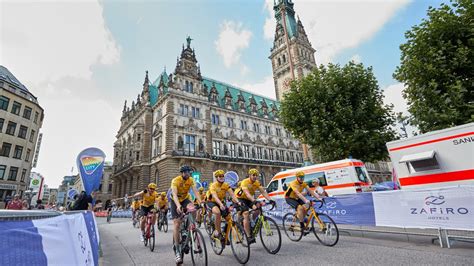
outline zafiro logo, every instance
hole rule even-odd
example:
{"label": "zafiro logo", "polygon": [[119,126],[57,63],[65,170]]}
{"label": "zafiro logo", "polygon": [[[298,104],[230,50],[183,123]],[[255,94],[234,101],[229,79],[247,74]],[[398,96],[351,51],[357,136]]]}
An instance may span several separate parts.
{"label": "zafiro logo", "polygon": [[425,198],[425,205],[440,205],[445,203],[444,198],[444,196],[429,196]]}
{"label": "zafiro logo", "polygon": [[328,209],[332,209],[336,208],[337,204],[335,201],[330,201],[332,202],[328,202],[326,205],[326,206]]}
{"label": "zafiro logo", "polygon": [[326,210],[323,210],[323,213],[325,213],[329,215],[345,215],[347,214],[347,210],[343,208],[343,206],[338,205],[336,201],[327,201],[325,205]]}

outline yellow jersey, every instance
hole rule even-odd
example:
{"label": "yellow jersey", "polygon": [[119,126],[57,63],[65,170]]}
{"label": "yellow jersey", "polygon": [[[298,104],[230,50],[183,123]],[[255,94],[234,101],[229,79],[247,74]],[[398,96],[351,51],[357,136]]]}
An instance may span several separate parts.
{"label": "yellow jersey", "polygon": [[245,188],[247,188],[249,192],[252,196],[254,195],[256,190],[260,188],[261,186],[260,182],[257,180],[254,182],[252,182],[250,178],[245,178],[240,184],[239,188],[236,189],[235,194],[236,194],[238,198],[243,199],[249,200],[246,195],[242,189]]}
{"label": "yellow jersey", "polygon": [[157,204],[158,208],[162,208],[166,206],[168,204],[168,200],[166,196],[164,198],[160,196],[160,197],[157,198]]}
{"label": "yellow jersey", "polygon": [[154,205],[155,204],[155,200],[158,198],[159,194],[155,191],[151,194],[148,192],[144,193],[143,196],[143,201],[142,205],[145,207],[149,207]]}
{"label": "yellow jersey", "polygon": [[177,190],[177,195],[180,202],[184,201],[186,199],[191,199],[189,192],[190,188],[195,185],[194,181],[192,177],[190,177],[186,180],[185,181],[181,175],[174,178],[171,183],[171,188],[176,188]]}
{"label": "yellow jersey", "polygon": [[132,204],[132,209],[134,210],[138,210],[139,209],[141,204],[140,205],[140,201],[134,201]]}
{"label": "yellow jersey", "polygon": [[306,182],[300,183],[299,184],[298,180],[295,180],[291,182],[290,181],[289,186],[285,193],[285,197],[296,199],[299,199],[294,191],[298,191],[300,194],[306,187],[307,189],[308,185]]}
{"label": "yellow jersey", "polygon": [[210,187],[209,192],[210,196],[208,197],[209,201],[216,202],[216,201],[212,195],[211,193],[215,192],[217,195],[217,196],[222,203],[224,203],[224,199],[226,195],[226,194],[230,188],[230,185],[227,183],[226,182],[220,183],[216,181],[217,182],[212,183]]}
{"label": "yellow jersey", "polygon": [[[202,191],[204,192],[200,192],[199,194],[202,202],[203,201],[204,203],[206,196],[206,192]],[[196,196],[194,201],[197,202],[197,198]]]}

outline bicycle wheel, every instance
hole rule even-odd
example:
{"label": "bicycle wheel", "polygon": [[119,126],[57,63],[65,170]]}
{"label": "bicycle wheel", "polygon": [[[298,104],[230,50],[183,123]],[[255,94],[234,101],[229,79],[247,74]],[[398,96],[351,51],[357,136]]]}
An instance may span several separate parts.
{"label": "bicycle wheel", "polygon": [[168,222],[166,217],[165,217],[162,224],[163,231],[166,233],[168,230]]}
{"label": "bicycle wheel", "polygon": [[192,237],[191,242],[191,258],[194,266],[195,265],[208,265],[207,256],[207,251],[203,235],[199,229],[194,229],[191,234]]}
{"label": "bicycle wheel", "polygon": [[222,243],[222,238],[219,236],[218,238],[214,237],[211,233],[210,238],[210,240],[211,246],[213,250],[216,255],[221,255],[225,247],[225,243]]}
{"label": "bicycle wheel", "polygon": [[267,252],[271,254],[277,254],[281,247],[281,234],[279,228],[277,224],[273,219],[269,217],[263,216],[263,221],[259,231],[260,238],[263,245]]}
{"label": "bicycle wheel", "polygon": [[[333,246],[337,244],[339,237],[339,232],[336,224],[331,217],[327,215],[322,213],[317,213],[317,217],[313,217],[311,223],[312,229],[316,237],[320,243],[326,246]],[[317,220],[319,216],[319,223]]]}
{"label": "bicycle wheel", "polygon": [[283,218],[283,228],[285,232],[289,239],[296,242],[302,239],[303,233],[298,219],[294,213],[287,213]]}
{"label": "bicycle wheel", "polygon": [[230,239],[232,251],[235,257],[239,263],[244,264],[248,262],[250,254],[250,245],[249,245],[247,236],[242,227],[240,224],[234,223],[231,229],[230,235]]}
{"label": "bicycle wheel", "polygon": [[155,232],[154,227],[152,224],[151,227],[149,239],[149,247],[151,252],[153,252],[155,247]]}
{"label": "bicycle wheel", "polygon": [[206,215],[205,214],[204,221],[204,226],[207,233],[211,238],[212,234],[212,233],[214,229],[214,225],[212,221],[212,217],[211,219]]}

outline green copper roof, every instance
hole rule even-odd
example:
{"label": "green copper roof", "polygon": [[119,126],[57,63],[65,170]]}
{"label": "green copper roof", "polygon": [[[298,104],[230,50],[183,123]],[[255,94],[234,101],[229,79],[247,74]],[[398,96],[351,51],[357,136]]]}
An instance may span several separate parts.
{"label": "green copper roof", "polygon": [[150,102],[151,106],[153,106],[157,103],[159,96],[158,90],[156,86],[154,85],[149,85]]}
{"label": "green copper roof", "polygon": [[283,20],[281,16],[281,8],[284,8],[285,12],[286,30],[287,28],[288,35],[290,39],[298,35],[297,27],[297,23],[294,15],[295,13],[293,8],[294,4],[291,0],[277,0],[274,4],[275,17],[277,21],[278,24],[282,24]]}

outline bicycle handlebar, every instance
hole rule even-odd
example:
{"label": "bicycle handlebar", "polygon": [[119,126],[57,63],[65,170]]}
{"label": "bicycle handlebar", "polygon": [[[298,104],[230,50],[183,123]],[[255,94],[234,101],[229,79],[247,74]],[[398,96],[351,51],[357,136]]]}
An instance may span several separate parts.
{"label": "bicycle handlebar", "polygon": [[317,199],[313,200],[310,201],[314,203],[318,202],[320,203],[318,207],[319,208],[320,208],[325,204],[326,204],[325,200],[323,197],[321,200]]}

